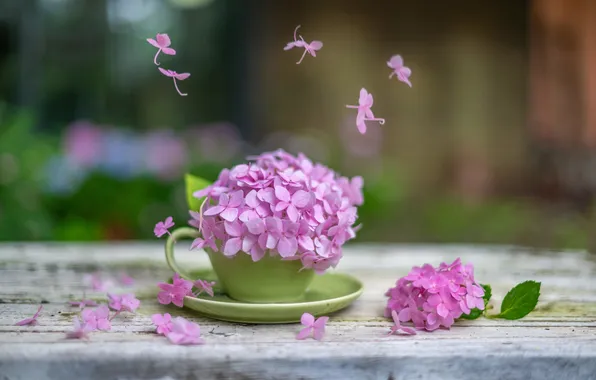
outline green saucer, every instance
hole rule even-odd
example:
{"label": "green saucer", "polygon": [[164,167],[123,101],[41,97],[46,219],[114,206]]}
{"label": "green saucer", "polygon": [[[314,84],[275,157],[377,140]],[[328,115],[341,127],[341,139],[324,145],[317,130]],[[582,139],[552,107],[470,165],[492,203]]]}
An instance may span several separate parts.
{"label": "green saucer", "polygon": [[[303,313],[308,312],[316,317],[338,311],[348,306],[362,294],[363,284],[352,276],[345,274],[328,273],[323,275],[317,275],[308,289],[303,300],[297,302],[287,303],[257,304],[236,301],[230,298],[218,288],[217,284],[213,287],[214,297],[204,294],[197,297],[185,297],[184,306],[194,310],[205,316],[219,320],[242,323],[261,324],[291,323],[299,322]],[[192,271],[192,277],[217,282],[217,277],[212,270]]]}

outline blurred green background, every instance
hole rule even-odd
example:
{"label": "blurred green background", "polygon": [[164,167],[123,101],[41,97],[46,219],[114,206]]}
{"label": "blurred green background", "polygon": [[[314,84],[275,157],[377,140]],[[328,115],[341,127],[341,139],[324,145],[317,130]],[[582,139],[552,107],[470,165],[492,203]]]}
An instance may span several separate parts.
{"label": "blurred green background", "polygon": [[[559,58],[582,53],[571,36],[562,41],[549,33],[548,19],[542,19],[536,2],[514,0],[433,2],[337,1],[148,0],[7,0],[0,2],[0,240],[43,240],[76,241],[153,239],[153,225],[171,214],[179,224],[188,219],[184,194],[183,173],[190,172],[213,180],[223,168],[243,161],[246,155],[282,148],[294,153],[302,152],[348,176],[361,175],[365,178],[365,203],[359,211],[363,227],[357,241],[502,243],[557,248],[595,248],[593,234],[596,218],[593,196],[596,185],[592,146],[582,130],[596,130],[590,118],[573,118],[577,112],[591,112],[595,105],[584,101],[579,111],[562,106],[541,125],[533,115],[551,115],[552,103],[539,103],[545,92],[560,93],[557,86],[566,86],[565,97],[590,98],[580,90],[580,82],[553,77],[535,62],[562,62]],[[355,130],[354,114],[343,105],[356,103],[361,86],[375,95],[374,114],[388,120],[384,126],[372,125],[364,137]],[[168,32],[177,56],[160,56],[161,67],[192,74],[178,85],[187,97],[178,96],[170,79],[161,75],[152,61],[155,50],[144,39]],[[282,50],[299,23],[305,40],[323,40],[324,46],[316,58],[308,57],[298,66],[299,52]],[[392,54],[401,54],[412,71],[412,89],[392,78],[385,63]],[[570,62],[561,63],[569,70],[550,69],[567,76],[581,71]],[[548,131],[560,131],[576,136],[572,143]]]}

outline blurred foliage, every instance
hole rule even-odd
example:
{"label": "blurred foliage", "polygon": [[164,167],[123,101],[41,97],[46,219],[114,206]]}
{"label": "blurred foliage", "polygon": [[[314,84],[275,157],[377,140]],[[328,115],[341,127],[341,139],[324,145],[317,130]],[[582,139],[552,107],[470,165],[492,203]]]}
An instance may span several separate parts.
{"label": "blurred foliage", "polygon": [[[35,120],[28,114],[0,109],[0,240],[38,240],[83,241],[134,239],[153,239],[153,225],[171,214],[179,225],[184,224],[188,217],[184,177],[169,182],[147,175],[126,179],[116,178],[100,171],[89,172],[74,191],[66,193],[53,193],[46,190],[43,172],[49,159],[59,153],[60,140],[34,131]],[[421,200],[408,186],[408,178],[391,173],[366,182],[364,189],[365,203],[360,209],[360,221],[364,225],[358,236],[357,241],[378,241],[444,243],[458,242],[512,244],[558,248],[586,248],[589,242],[589,220],[573,211],[526,200],[495,199],[478,203],[468,203],[461,197],[445,193]],[[221,169],[238,162],[216,163],[204,162],[193,166],[189,172],[211,181],[216,179]]]}

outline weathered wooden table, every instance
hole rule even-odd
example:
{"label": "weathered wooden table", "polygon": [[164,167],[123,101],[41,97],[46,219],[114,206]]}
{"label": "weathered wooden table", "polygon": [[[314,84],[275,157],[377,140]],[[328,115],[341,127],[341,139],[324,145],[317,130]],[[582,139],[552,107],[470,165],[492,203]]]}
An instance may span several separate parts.
{"label": "weathered wooden table", "polygon": [[[358,276],[365,284],[364,294],[351,308],[331,316],[324,341],[295,341],[300,324],[270,326],[231,324],[203,318],[186,310],[159,305],[156,300],[156,283],[171,274],[164,262],[162,245],[156,244],[69,245],[52,244],[0,244],[0,379],[61,379],[296,379],[483,379],[566,379],[596,379],[596,261],[589,254],[580,252],[539,252],[497,247],[351,245],[338,269]],[[391,324],[381,316],[386,301],[382,293],[414,265],[452,260],[457,256],[476,265],[476,279],[492,285],[496,307],[511,286],[527,278],[543,282],[539,307],[522,321],[480,320],[459,322],[449,331],[444,330],[412,336],[385,336]],[[138,314],[120,319],[114,324],[111,332],[93,332],[90,341],[64,340],[64,332],[69,328],[76,309],[66,304],[69,299],[82,298],[82,275],[96,270],[116,277],[124,271],[136,279],[135,292],[143,302]],[[167,340],[154,334],[149,315],[158,312],[185,316],[200,324],[206,345],[187,347],[171,345]],[[197,266],[208,265],[205,255],[179,248],[180,260]],[[14,323],[33,314],[41,302],[45,305],[37,327],[16,327]],[[100,293],[87,293],[88,298],[103,297]]]}

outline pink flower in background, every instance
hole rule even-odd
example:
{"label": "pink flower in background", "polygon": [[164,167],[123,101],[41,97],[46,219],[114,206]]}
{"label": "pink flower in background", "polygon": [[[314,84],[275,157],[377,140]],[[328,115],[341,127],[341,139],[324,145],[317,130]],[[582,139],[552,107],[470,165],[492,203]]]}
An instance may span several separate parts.
{"label": "pink flower in background", "polygon": [[324,316],[319,318],[315,320],[314,316],[308,313],[304,313],[301,318],[301,324],[305,326],[297,335],[296,338],[300,340],[305,339],[313,334],[314,339],[319,340],[323,338],[325,331],[325,326],[329,318],[330,317]]}
{"label": "pink flower in background", "polygon": [[473,266],[469,264],[464,266],[458,257],[452,264],[441,263],[439,267],[435,268],[428,264],[418,267],[413,267],[409,274],[397,280],[396,286],[388,290],[385,295],[389,297],[385,311],[385,317],[391,317],[396,313],[400,322],[411,321],[417,329],[435,330],[441,327],[449,328],[463,314],[469,314],[472,308],[484,309],[484,289],[473,280]]}
{"label": "pink flower in background", "polygon": [[169,334],[172,328],[171,316],[168,312],[162,315],[160,314],[154,314],[151,319],[153,323],[156,327],[156,333],[166,336]]}
{"label": "pink flower in background", "polygon": [[24,319],[15,323],[15,325],[20,326],[30,325],[31,326],[37,325],[38,323],[37,319],[44,305],[40,305],[37,311],[32,317]]}
{"label": "pink flower in background", "polygon": [[83,320],[85,325],[91,330],[100,330],[107,331],[111,329],[111,326],[109,316],[109,309],[105,304],[95,309],[91,309],[87,308],[81,312],[81,316]]}
{"label": "pink flower in background", "polygon": [[373,96],[367,92],[365,88],[360,89],[359,106],[351,105],[346,105],[346,108],[357,109],[358,111],[356,119],[356,123],[357,127],[361,134],[365,134],[367,129],[365,122],[368,121],[378,121],[382,126],[385,122],[385,119],[379,118],[375,118],[371,108],[373,104]]}
{"label": "pink flower in background", "polygon": [[215,282],[211,282],[204,280],[199,279],[194,282],[194,286],[198,289],[198,292],[194,295],[196,296],[200,295],[203,291],[212,297],[214,296],[214,293],[212,287],[216,284]]}
{"label": "pink flower in background", "polygon": [[171,330],[167,336],[171,343],[179,345],[193,345],[204,344],[203,340],[200,336],[200,326],[181,317],[176,317],[172,322]]}
{"label": "pink flower in background", "polygon": [[228,163],[240,153],[244,143],[236,126],[229,122],[219,122],[195,127],[189,132],[189,138],[193,146],[197,146],[196,151],[204,160],[223,164]]}
{"label": "pink flower in background", "polygon": [[394,309],[391,313],[392,318],[394,322],[394,326],[392,326],[390,330],[389,335],[393,334],[397,334],[401,332],[405,334],[412,335],[416,335],[416,331],[412,328],[404,326],[401,325],[397,313]]}
{"label": "pink flower in background", "polygon": [[399,55],[393,55],[387,63],[387,66],[393,70],[389,77],[390,78],[395,75],[397,76],[398,80],[404,82],[410,87],[412,87],[412,83],[408,80],[411,74],[411,69],[403,65],[403,58]]}
{"label": "pink flower in background", "polygon": [[170,234],[169,229],[175,225],[171,216],[169,216],[162,223],[161,221],[156,224],[154,229],[154,233],[158,238],[161,237],[167,233],[171,236],[171,232]]}
{"label": "pink flower in background", "polygon": [[154,64],[159,66],[157,59],[158,55],[162,52],[167,55],[175,55],[176,51],[170,47],[171,43],[169,36],[166,34],[160,34],[158,33],[155,40],[150,38],[146,39],[150,44],[159,49],[156,54],[154,58]]}
{"label": "pink flower in background", "polygon": [[173,278],[173,284],[165,283],[158,283],[158,287],[162,290],[157,294],[158,303],[166,305],[172,303],[179,307],[183,307],[183,303],[184,297],[192,295],[192,288],[193,284],[191,281],[180,278],[176,272]]}
{"label": "pink flower in background", "polygon": [[146,154],[145,159],[146,169],[152,174],[163,180],[176,180],[183,174],[186,167],[189,162],[188,148],[184,140],[170,131],[161,130],[149,133],[145,138],[143,143]]}
{"label": "pink flower in background", "polygon": [[127,274],[125,273],[121,273],[120,278],[119,280],[122,285],[127,286],[133,286],[135,281],[134,280],[134,279]]}
{"label": "pink flower in background", "polygon": [[79,318],[74,316],[73,321],[73,328],[71,331],[67,331],[66,334],[66,338],[69,339],[87,339],[89,334],[92,330],[90,327],[85,324],[81,324],[81,322]]}
{"label": "pink flower in background", "polygon": [[312,41],[310,44],[305,42],[302,36],[299,36],[300,40],[296,39],[297,30],[302,26],[298,25],[294,32],[294,41],[287,44],[283,49],[287,51],[295,47],[301,47],[305,49],[305,50],[300,60],[295,63],[300,64],[308,52],[312,57],[316,57],[316,51],[320,50],[323,46],[323,43],[320,41]]}
{"label": "pink flower in background", "polygon": [[91,274],[85,274],[83,277],[83,281],[85,285],[90,286],[92,290],[100,292],[104,292],[110,289],[114,285],[113,281],[109,280],[105,280],[101,278],[100,274],[96,272]]}
{"label": "pink flower in background", "polygon": [[64,151],[68,158],[72,160],[75,164],[85,168],[92,167],[98,163],[100,159],[102,147],[102,130],[90,122],[86,121],[76,121],[69,125],[64,136]]}
{"label": "pink flower in background", "polygon": [[109,302],[109,307],[118,313],[126,311],[134,313],[140,305],[140,301],[135,298],[134,294],[124,294],[120,295],[114,294],[108,294]]}
{"label": "pink flower in background", "polygon": [[190,73],[177,73],[176,71],[164,69],[160,67],[159,69],[162,74],[168,77],[174,78],[173,79],[173,81],[176,89],[180,96],[187,96],[188,94],[186,93],[182,93],[178,88],[176,80],[184,80],[190,77]]}

